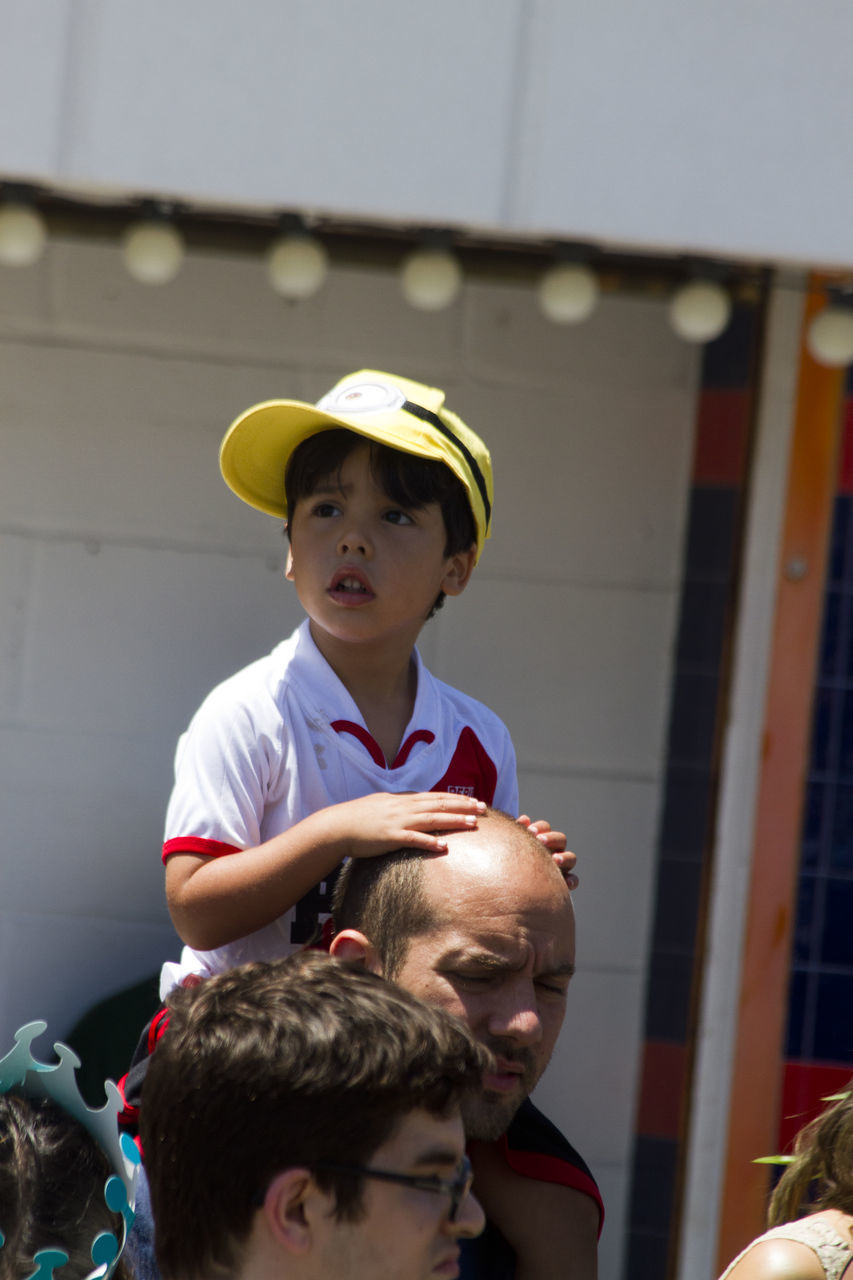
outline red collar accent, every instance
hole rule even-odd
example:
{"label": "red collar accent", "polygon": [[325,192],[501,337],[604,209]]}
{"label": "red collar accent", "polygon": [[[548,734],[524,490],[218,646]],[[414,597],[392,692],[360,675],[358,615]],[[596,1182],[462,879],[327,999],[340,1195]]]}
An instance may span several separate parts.
{"label": "red collar accent", "polygon": [[[385,770],[389,767],[382,751],[375,739],[364,726],[347,720],[331,721],[331,727],[338,733],[349,733],[359,741],[367,750],[376,764]],[[402,766],[406,761],[414,745],[420,741],[431,743],[436,737],[432,731],[421,729],[412,732],[401,746],[390,768],[395,769]]]}

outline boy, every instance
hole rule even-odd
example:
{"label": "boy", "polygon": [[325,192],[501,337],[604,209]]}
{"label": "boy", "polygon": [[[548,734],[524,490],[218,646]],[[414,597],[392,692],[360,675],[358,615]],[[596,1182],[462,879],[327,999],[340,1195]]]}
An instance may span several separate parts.
{"label": "boy", "polygon": [[[485,804],[518,813],[514,750],[505,726],[488,708],[430,676],[414,649],[419,630],[445,597],[463,592],[491,527],[492,475],[489,454],[481,439],[444,406],[444,392],[392,375],[363,370],[345,378],[315,406],[285,399],[253,406],[234,422],[223,440],[220,462],[226,482],[248,504],[286,519],[290,547],[286,571],[308,616],[289,641],[212,691],[179,744],[163,852],[169,909],[185,947],[180,963],[164,966],[160,995],[194,974],[207,975],[246,961],[282,955],[313,940],[328,909],[332,875],[345,856],[368,857],[405,845],[439,853],[445,846],[440,832],[474,826]],[[543,822],[533,828],[558,855],[566,839]]]}
{"label": "boy", "polygon": [[[414,646],[421,627],[446,597],[462,594],[490,531],[493,494],[490,454],[478,436],[444,405],[444,392],[397,376],[368,370],[347,376],[315,405],[281,399],[256,405],[236,419],[223,440],[219,461],[227,484],[251,506],[286,519],[290,547],[286,569],[308,617],[288,640],[211,692],[177,747],[175,784],[167,814],[163,854],[169,910],[185,945],[180,962],[163,966],[161,994],[249,961],[273,959],[314,941],[330,911],[334,872],[345,857],[371,857],[403,846],[441,854],[447,847],[442,833],[474,827],[487,805],[518,814],[515,754],[505,725],[481,703],[437,680],[426,670]],[[164,1010],[144,1033],[134,1066],[124,1082],[130,1124],[150,1054],[167,1019]],[[575,862],[561,833],[521,817],[566,870]]]}
{"label": "boy", "polygon": [[472,1195],[460,1107],[467,1094],[478,1089],[492,1058],[456,1020],[370,974],[312,950],[283,960],[246,965],[174,994],[169,1027],[152,1059],[144,1087],[143,1130],[159,1267],[164,1280],[288,1280],[321,1280],[333,1276],[362,1280],[429,1280],[458,1275],[459,1241],[483,1230],[483,1212]]}

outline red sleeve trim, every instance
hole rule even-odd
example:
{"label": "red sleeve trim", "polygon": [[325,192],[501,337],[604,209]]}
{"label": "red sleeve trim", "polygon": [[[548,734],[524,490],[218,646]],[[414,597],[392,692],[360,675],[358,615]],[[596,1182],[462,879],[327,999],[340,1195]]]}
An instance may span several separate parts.
{"label": "red sleeve trim", "polygon": [[147,1047],[149,1056],[153,1053],[157,1043],[164,1033],[169,1021],[169,1011],[167,1007],[162,1007],[149,1024],[147,1036]]}
{"label": "red sleeve trim", "polygon": [[138,1107],[128,1102],[125,1095],[125,1089],[128,1076],[126,1072],[117,1082],[117,1088],[123,1105],[122,1109],[119,1113],[118,1122],[120,1126],[135,1127],[138,1121],[139,1112]]}
{"label": "red sleeve trim", "polygon": [[510,1149],[505,1135],[499,1140],[505,1159],[514,1171],[526,1177],[565,1186],[587,1195],[596,1203],[599,1213],[599,1237],[603,1226],[604,1216],[604,1205],[598,1188],[593,1178],[582,1170],[562,1159],[544,1154],[526,1152]]}
{"label": "red sleeve trim", "polygon": [[198,854],[210,857],[219,857],[235,853],[242,852],[241,848],[227,843],[204,838],[187,836],[172,838],[164,843],[162,853],[162,859],[164,863],[171,854],[181,852]]}

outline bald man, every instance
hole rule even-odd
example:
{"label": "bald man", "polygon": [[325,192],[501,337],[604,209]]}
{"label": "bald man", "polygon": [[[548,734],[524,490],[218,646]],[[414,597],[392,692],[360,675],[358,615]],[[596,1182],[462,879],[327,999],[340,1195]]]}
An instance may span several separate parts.
{"label": "bald man", "polygon": [[497,1067],[484,1078],[482,1091],[466,1100],[464,1118],[474,1164],[476,1189],[492,1229],[463,1248],[463,1276],[538,1280],[564,1274],[574,1280],[594,1280],[602,1205],[595,1181],[580,1157],[528,1099],[547,1066],[562,1025],[575,958],[575,929],[571,896],[563,875],[543,845],[516,821],[490,810],[474,830],[448,834],[446,854],[427,855],[408,850],[347,863],[335,892],[333,954],[360,962],[429,1002],[459,1016],[494,1054]]}

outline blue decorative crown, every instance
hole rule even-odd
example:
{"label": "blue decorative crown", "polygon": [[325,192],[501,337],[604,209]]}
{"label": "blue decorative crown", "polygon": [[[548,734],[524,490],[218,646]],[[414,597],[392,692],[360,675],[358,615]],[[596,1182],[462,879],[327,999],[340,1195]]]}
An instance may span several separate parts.
{"label": "blue decorative crown", "polygon": [[[108,1280],[120,1255],[133,1222],[139,1154],[129,1135],[119,1135],[118,1116],[123,1104],[117,1087],[111,1079],[104,1082],[106,1101],[102,1108],[89,1108],[80,1093],[75,1074],[81,1061],[68,1046],[57,1042],[53,1045],[59,1061],[53,1065],[40,1062],[32,1056],[31,1042],[47,1029],[44,1021],[33,1021],[16,1031],[14,1048],[0,1060],[0,1094],[15,1093],[28,1098],[52,1100],[84,1127],[106,1155],[114,1171],[105,1184],[105,1201],[110,1211],[122,1215],[124,1232],[120,1243],[112,1232],[101,1232],[94,1238],[91,1248],[93,1268],[85,1280]],[[53,1271],[68,1263],[68,1254],[63,1248],[43,1247],[33,1257],[34,1270],[28,1280],[53,1280]],[[0,1248],[5,1241],[0,1228]]]}

